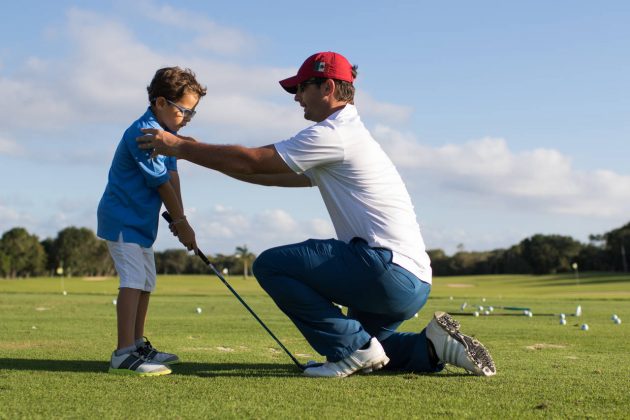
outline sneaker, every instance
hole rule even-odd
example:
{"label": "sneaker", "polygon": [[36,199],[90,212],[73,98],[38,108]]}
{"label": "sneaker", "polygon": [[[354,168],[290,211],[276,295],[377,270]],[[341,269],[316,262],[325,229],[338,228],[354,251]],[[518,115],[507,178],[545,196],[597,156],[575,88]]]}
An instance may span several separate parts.
{"label": "sneaker", "polygon": [[426,328],[426,336],[432,342],[439,360],[444,363],[448,363],[465,369],[473,374],[481,376],[491,376],[496,374],[496,368],[488,350],[478,341],[473,338],[463,334],[459,330],[460,324],[448,314],[444,312],[435,312],[434,317]]}
{"label": "sneaker", "polygon": [[364,350],[359,349],[342,360],[335,362],[327,362],[315,367],[307,367],[304,371],[304,375],[310,377],[346,377],[358,371],[368,373],[383,368],[389,361],[382,346],[378,340],[373,337],[370,341],[370,346]]}
{"label": "sneaker", "polygon": [[153,363],[147,360],[140,354],[136,351],[118,356],[113,351],[111,358],[109,370],[109,373],[124,375],[149,376],[157,376],[170,374],[172,371],[165,365],[157,363]]}
{"label": "sneaker", "polygon": [[149,361],[167,365],[179,363],[181,361],[177,355],[163,352],[161,352],[153,347],[150,342],[146,337],[143,337],[144,341],[143,346],[139,347],[136,351],[146,359]]}

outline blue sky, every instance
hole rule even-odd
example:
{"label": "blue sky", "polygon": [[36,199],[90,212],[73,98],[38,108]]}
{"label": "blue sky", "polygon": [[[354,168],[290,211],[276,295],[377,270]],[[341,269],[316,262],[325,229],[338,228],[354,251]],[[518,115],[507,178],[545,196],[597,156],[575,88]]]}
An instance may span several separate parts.
{"label": "blue sky", "polygon": [[[420,1],[321,1],[314,5],[289,1],[251,2],[217,1],[162,2],[158,1],[22,1],[3,5],[0,51],[1,116],[0,139],[0,233],[19,225],[42,238],[55,236],[60,229],[70,225],[96,228],[96,207],[104,188],[111,157],[123,131],[146,107],[146,87],[156,69],[170,64],[192,68],[209,90],[194,121],[181,132],[203,141],[260,146],[288,138],[307,124],[298,105],[276,84],[279,79],[292,75],[307,56],[320,50],[338,50],[359,67],[357,106],[366,125],[397,165],[409,189],[428,248],[484,250],[506,247],[536,233],[569,235],[586,242],[589,234],[606,232],[630,221],[630,3],[623,1],[436,2]],[[329,238],[335,235],[317,190],[255,187],[181,161],[184,200],[201,248],[208,253],[229,253],[244,243],[257,254],[266,248],[311,237]],[[163,226],[155,249],[178,247]]]}

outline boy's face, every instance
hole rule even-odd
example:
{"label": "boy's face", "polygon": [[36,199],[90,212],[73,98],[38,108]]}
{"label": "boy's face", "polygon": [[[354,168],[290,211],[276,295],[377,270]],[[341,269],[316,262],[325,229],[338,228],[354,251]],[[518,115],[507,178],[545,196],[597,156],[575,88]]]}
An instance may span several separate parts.
{"label": "boy's face", "polygon": [[196,93],[187,92],[178,101],[170,101],[163,97],[157,97],[154,108],[154,112],[159,122],[171,131],[176,132],[187,124],[194,115],[194,112],[200,98]]}

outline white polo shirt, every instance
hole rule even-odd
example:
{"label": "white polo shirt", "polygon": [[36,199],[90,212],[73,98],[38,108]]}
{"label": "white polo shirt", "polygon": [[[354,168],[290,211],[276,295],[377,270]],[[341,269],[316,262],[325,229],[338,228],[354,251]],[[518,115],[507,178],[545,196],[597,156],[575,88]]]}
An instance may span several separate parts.
{"label": "white polo shirt", "polygon": [[393,252],[393,262],[411,272],[424,282],[431,283],[432,277],[430,262],[410,198],[402,179],[392,162],[362,123],[354,105],[348,105],[321,122],[305,129],[290,139],[276,143],[275,148],[290,168],[299,174],[304,173],[319,189],[333,223],[338,239],[347,242],[356,236],[365,239],[371,247],[387,248]]}

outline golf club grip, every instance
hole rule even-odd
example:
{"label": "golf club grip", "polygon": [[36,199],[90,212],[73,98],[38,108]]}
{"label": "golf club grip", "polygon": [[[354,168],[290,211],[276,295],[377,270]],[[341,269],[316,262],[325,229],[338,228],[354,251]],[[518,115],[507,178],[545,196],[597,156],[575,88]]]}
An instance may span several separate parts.
{"label": "golf club grip", "polygon": [[[270,335],[300,369],[304,372],[305,366],[301,364],[285,346],[281,342],[275,335],[257,315],[249,306],[222,276],[220,272],[218,271],[201,250],[198,247],[196,253],[203,261],[215,274],[249,312]],[[162,216],[170,225],[173,219],[167,211],[163,211]]]}

